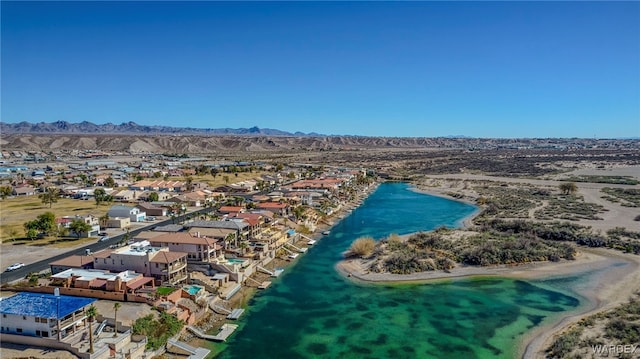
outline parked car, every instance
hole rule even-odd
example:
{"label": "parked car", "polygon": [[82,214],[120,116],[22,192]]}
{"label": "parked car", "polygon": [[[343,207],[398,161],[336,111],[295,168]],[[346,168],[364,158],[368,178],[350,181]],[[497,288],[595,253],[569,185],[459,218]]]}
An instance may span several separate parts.
{"label": "parked car", "polygon": [[25,264],[23,263],[15,263],[11,265],[6,269],[7,272],[16,270],[21,268],[25,266]]}

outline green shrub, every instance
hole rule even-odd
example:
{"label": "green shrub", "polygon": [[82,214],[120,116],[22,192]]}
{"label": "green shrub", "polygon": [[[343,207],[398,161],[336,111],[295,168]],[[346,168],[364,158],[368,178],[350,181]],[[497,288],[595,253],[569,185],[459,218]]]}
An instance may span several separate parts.
{"label": "green shrub", "polygon": [[144,317],[139,318],[134,322],[132,327],[133,333],[147,336],[147,349],[154,350],[166,345],[168,338],[172,337],[182,329],[184,323],[176,318],[175,316],[162,312],[160,315],[159,319],[155,319],[153,314],[150,314]]}

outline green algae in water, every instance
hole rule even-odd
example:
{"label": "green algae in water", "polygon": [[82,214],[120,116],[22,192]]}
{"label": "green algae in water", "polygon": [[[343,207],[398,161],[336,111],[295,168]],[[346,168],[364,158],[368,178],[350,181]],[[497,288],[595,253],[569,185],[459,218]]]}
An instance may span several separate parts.
{"label": "green algae in water", "polygon": [[358,237],[367,235],[380,239],[392,233],[403,234],[436,228],[443,225],[453,227],[474,211],[475,206],[409,191],[406,184],[384,184],[359,208],[333,228],[330,235],[326,236],[268,289],[252,299],[241,330],[232,337],[220,357],[227,358],[514,358],[518,338],[546,318],[579,306],[578,299],[542,284],[511,279],[493,278],[458,279],[422,284],[364,285],[352,283],[336,273],[334,266],[341,258],[341,253]]}

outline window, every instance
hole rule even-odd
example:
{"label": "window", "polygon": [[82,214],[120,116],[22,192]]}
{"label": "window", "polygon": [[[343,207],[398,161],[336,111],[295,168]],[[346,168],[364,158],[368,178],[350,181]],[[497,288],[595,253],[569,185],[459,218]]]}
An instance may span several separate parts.
{"label": "window", "polygon": [[157,263],[155,263],[155,267],[158,268],[159,266],[159,264]]}
{"label": "window", "polygon": [[40,330],[36,330],[36,336],[41,336],[41,331]]}
{"label": "window", "polygon": [[42,337],[49,337],[49,332],[43,331],[42,333]]}
{"label": "window", "polygon": [[6,318],[7,317],[6,314],[3,314],[3,318]]}
{"label": "window", "polygon": [[22,333],[23,331],[23,329],[21,328],[16,328],[16,332],[18,333]]}
{"label": "window", "polygon": [[23,316],[23,320],[26,320],[27,319],[26,316]]}

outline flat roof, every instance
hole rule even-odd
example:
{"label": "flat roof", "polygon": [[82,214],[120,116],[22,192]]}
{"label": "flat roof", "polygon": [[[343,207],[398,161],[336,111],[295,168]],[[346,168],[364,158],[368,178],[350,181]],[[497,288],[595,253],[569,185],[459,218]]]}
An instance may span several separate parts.
{"label": "flat roof", "polygon": [[57,297],[51,294],[23,292],[21,292],[13,296],[0,300],[0,313],[46,318],[52,318],[57,319],[62,318],[96,301],[95,298],[80,297],[61,295]]}
{"label": "flat roof", "polygon": [[90,269],[70,269],[63,271],[50,277],[58,279],[68,278],[74,276],[81,280],[89,280],[98,279],[111,280],[115,280],[116,277],[120,277],[123,282],[126,282],[138,278],[141,274],[129,270],[116,273],[109,272],[108,270]]}
{"label": "flat roof", "polygon": [[118,251],[117,254],[125,255],[138,256],[145,256],[148,254],[146,253],[151,253],[158,252],[161,248],[148,246],[149,247],[130,247],[128,248],[126,247],[121,250]]}

